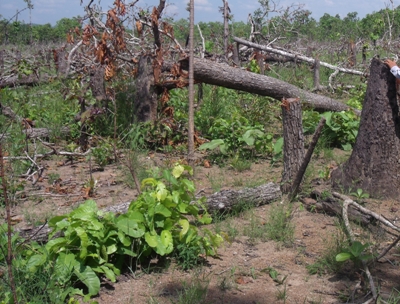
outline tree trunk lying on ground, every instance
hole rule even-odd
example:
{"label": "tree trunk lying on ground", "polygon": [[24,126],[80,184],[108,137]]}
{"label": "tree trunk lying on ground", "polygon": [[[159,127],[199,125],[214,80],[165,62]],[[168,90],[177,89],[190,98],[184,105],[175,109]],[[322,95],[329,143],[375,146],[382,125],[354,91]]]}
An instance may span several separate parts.
{"label": "tree trunk lying on ground", "polygon": [[[215,193],[209,196],[205,204],[209,213],[222,212],[231,212],[229,211],[240,209],[244,204],[253,207],[268,204],[281,197],[281,193],[279,184],[272,183],[269,183],[253,188],[246,188],[239,190],[224,190]],[[26,239],[29,239],[40,242],[47,242],[50,229],[47,225],[41,227],[37,227],[27,230],[20,230],[20,235]],[[126,213],[131,202],[127,202],[102,209],[102,211],[120,214]]]}
{"label": "tree trunk lying on ground", "polygon": [[14,76],[7,79],[0,79],[0,88],[13,87],[24,85],[29,86],[31,86],[46,82],[53,78],[52,77],[46,74],[42,75],[38,78],[35,74],[31,74],[31,75],[21,77],[17,76]]}
{"label": "tree trunk lying on ground", "polygon": [[[342,211],[342,206],[339,200],[330,195],[326,195],[320,191],[314,190],[311,194],[311,198],[308,197],[300,199],[308,211],[325,213],[329,215],[341,217]],[[348,211],[348,216],[351,221],[358,223],[364,226],[367,226],[374,222],[373,217],[362,213],[355,209],[356,208],[351,207]]]}
{"label": "tree trunk lying on ground", "polygon": [[[302,104],[309,105],[317,110],[330,111],[345,111],[351,109],[359,116],[361,111],[352,108],[334,99],[324,96],[308,92],[284,81],[271,77],[254,73],[224,64],[218,63],[204,59],[194,58],[194,76],[196,81],[228,88],[271,97],[280,101],[284,98],[300,98]],[[181,68],[187,70],[189,66],[186,59],[181,62]]]}

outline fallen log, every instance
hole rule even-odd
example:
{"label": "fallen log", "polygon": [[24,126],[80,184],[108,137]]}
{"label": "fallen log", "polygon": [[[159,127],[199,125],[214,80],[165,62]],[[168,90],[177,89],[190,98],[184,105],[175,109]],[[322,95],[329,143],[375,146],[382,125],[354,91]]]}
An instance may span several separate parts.
{"label": "fallen log", "polygon": [[[311,198],[304,198],[300,199],[303,204],[308,211],[325,213],[332,216],[342,217],[342,205],[339,200],[332,196],[328,196],[320,191],[314,190],[311,194]],[[374,224],[375,220],[372,216],[362,213],[352,206],[348,210],[348,219],[365,227]]]}
{"label": "fallen log", "polygon": [[[262,205],[268,204],[281,197],[281,193],[279,184],[273,183],[268,183],[258,187],[252,188],[246,188],[239,190],[224,190],[215,193],[209,196],[205,204],[209,213],[222,212],[229,212],[241,207],[241,203],[255,207]],[[47,242],[49,234],[51,230],[46,223],[46,225],[26,230],[19,230],[20,235],[24,238],[40,242]],[[104,208],[102,211],[107,212],[112,212],[118,214],[126,213],[131,202],[127,202],[117,205]]]}
{"label": "fallen log", "polygon": [[35,74],[31,74],[31,75],[20,77],[18,75],[10,77],[11,78],[5,79],[0,79],[0,88],[13,87],[26,85],[24,86],[31,86],[36,85],[42,83],[46,83],[50,81],[50,80],[54,78],[46,74],[42,75],[38,78]]}
{"label": "fallen log", "polygon": [[[28,139],[43,138],[50,138],[54,136],[60,135],[61,136],[65,136],[70,134],[70,130],[69,127],[62,127],[58,130],[53,130],[46,128],[32,128],[26,129],[22,131],[26,135]],[[10,134],[5,133],[1,134],[0,132],[0,140],[6,138],[10,136]]]}
{"label": "fallen log", "polygon": [[[300,98],[301,103],[309,105],[317,110],[328,111],[340,111],[353,110],[358,116],[362,113],[358,110],[350,107],[334,99],[306,91],[284,81],[271,77],[254,73],[227,65],[211,61],[204,59],[194,58],[194,76],[196,81],[228,88],[271,97],[280,101],[284,98]],[[188,61],[185,59],[180,62],[182,70],[188,70]],[[173,67],[172,63],[165,63],[167,67]]]}
{"label": "fallen log", "polygon": [[[234,41],[240,44],[246,45],[246,46],[262,50],[268,52],[284,56],[292,59],[296,61],[303,61],[311,64],[315,64],[316,60],[312,58],[299,54],[295,54],[285,51],[277,49],[267,46],[254,43],[237,37],[233,37]],[[344,68],[332,65],[328,63],[324,62],[319,62],[320,65],[328,68],[333,70],[349,74],[364,76],[367,75],[361,71],[350,69]]]}

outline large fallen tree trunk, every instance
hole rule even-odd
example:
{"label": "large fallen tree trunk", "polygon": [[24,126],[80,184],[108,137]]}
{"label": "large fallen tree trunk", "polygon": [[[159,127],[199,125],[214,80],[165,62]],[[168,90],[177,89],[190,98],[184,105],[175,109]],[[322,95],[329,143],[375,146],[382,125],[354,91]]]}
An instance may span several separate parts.
{"label": "large fallen tree trunk", "polygon": [[[345,111],[351,109],[359,116],[361,111],[352,108],[334,99],[324,96],[308,92],[288,83],[278,79],[250,72],[223,64],[203,59],[194,58],[194,76],[196,81],[228,88],[271,97],[280,101],[284,98],[300,98],[301,102],[311,106],[317,110],[330,111]],[[181,69],[188,70],[188,64],[186,59],[181,62]]]}
{"label": "large fallen tree trunk", "polygon": [[[220,192],[217,192],[209,196],[205,204],[209,213],[222,212],[229,212],[241,207],[244,204],[256,207],[262,205],[268,204],[281,197],[281,193],[279,184],[273,183],[268,183],[258,187],[252,188],[245,188],[241,190],[224,190]],[[36,227],[32,229],[20,231],[20,235],[25,238],[40,242],[47,242],[50,229],[47,225],[40,227]],[[102,211],[120,214],[126,213],[131,202],[127,202],[102,209]]]}

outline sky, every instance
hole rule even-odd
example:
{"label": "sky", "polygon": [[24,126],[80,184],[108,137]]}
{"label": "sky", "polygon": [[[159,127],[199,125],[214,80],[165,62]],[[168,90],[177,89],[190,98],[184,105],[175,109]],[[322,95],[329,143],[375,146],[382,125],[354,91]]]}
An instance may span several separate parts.
{"label": "sky", "polygon": [[[311,16],[318,21],[320,17],[327,13],[333,16],[337,14],[343,18],[350,12],[357,12],[360,19],[366,15],[383,9],[387,6],[391,8],[391,1],[396,8],[400,4],[400,0],[305,0],[300,1],[292,0],[278,0],[279,6],[286,7],[295,4],[304,4],[303,8],[312,12]],[[81,0],[32,0],[34,8],[31,13],[32,24],[44,24],[48,23],[55,25],[57,21],[64,17],[71,18],[79,15],[84,16],[84,5],[88,3],[88,0],[82,0],[83,5],[80,4]],[[221,13],[219,13],[219,7],[222,6],[223,1],[209,0],[195,0],[195,23],[199,22],[222,21]],[[228,0],[229,5],[235,21],[242,21],[246,22],[248,15],[260,7],[258,0]],[[0,17],[8,20],[16,14],[17,10],[21,10],[26,7],[26,3],[22,0],[0,0]],[[167,8],[165,13],[176,20],[182,18],[187,18],[189,14],[186,10],[186,5],[189,0],[167,0]],[[159,0],[139,0],[136,5],[137,7],[146,8],[158,5]],[[92,3],[99,3],[104,12],[112,6],[114,0],[96,0]],[[25,10],[19,16],[19,21],[24,21],[29,24],[30,17],[29,10]]]}

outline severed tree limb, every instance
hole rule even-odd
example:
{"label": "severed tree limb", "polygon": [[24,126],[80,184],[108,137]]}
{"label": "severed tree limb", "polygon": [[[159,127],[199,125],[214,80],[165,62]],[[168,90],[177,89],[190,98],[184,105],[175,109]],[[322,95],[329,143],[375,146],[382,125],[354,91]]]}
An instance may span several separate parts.
{"label": "severed tree limb", "polygon": [[300,184],[302,180],[307,167],[319,138],[322,131],[322,129],[325,124],[326,119],[323,116],[320,121],[312,138],[312,140],[307,151],[305,155],[302,163],[297,173],[292,186],[290,195],[289,197],[291,202],[293,200],[296,195],[297,195]]}
{"label": "severed tree limb", "polygon": [[[215,193],[209,196],[204,204],[207,208],[207,211],[211,213],[218,212],[229,212],[241,206],[239,204],[248,204],[254,206],[254,207],[271,203],[281,197],[281,193],[279,184],[273,183],[268,183],[258,187],[252,188],[246,188],[239,190],[224,190]],[[46,224],[44,227],[40,227],[27,230],[20,230],[20,235],[25,238],[31,237],[34,240],[40,242],[47,242],[50,229]],[[108,212],[112,212],[118,214],[126,213],[131,203],[131,201],[105,208],[101,211]],[[39,228],[41,232],[38,232]],[[36,235],[33,238],[32,235]]]}
{"label": "severed tree limb", "polygon": [[[348,234],[349,238],[352,244],[355,240],[354,234],[353,232],[350,225],[347,213],[348,207],[351,205],[359,205],[356,203],[348,197],[335,192],[333,195],[340,198],[344,200],[343,202],[342,215],[347,234]],[[376,300],[378,296],[374,281],[370,272],[366,261],[362,260],[363,267],[369,281],[371,290],[373,296],[373,300]]]}
{"label": "severed tree limb", "polygon": [[[295,54],[280,50],[267,46],[261,45],[236,37],[233,38],[234,41],[247,46],[273,53],[284,56],[289,57],[294,59],[294,58],[298,61],[302,61],[307,62],[311,64],[315,64],[315,59],[304,56],[303,55]],[[326,67],[330,69],[337,70],[340,72],[356,75],[365,76],[365,73],[355,70],[344,68],[339,67],[329,64],[325,62],[320,62],[320,65]]]}
{"label": "severed tree limb", "polygon": [[363,213],[371,216],[386,226],[398,232],[400,232],[400,227],[398,227],[389,221],[381,215],[378,214],[366,208],[351,200],[346,196],[336,192],[333,192],[333,196],[334,196],[342,200],[349,200],[353,203],[350,204],[356,209]]}

